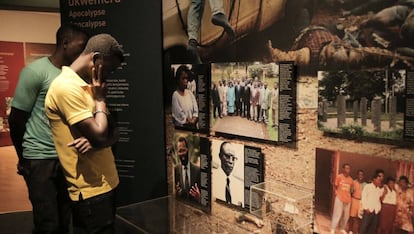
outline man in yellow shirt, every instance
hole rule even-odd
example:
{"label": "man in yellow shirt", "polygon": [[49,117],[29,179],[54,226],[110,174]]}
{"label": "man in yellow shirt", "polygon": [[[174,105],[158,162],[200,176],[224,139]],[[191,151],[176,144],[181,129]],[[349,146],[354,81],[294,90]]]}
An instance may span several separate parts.
{"label": "man in yellow shirt", "polygon": [[[106,106],[106,79],[110,73],[119,67],[123,59],[123,52],[118,42],[108,34],[99,34],[90,38],[82,54],[68,67],[63,67],[62,72],[51,84],[45,100],[45,110],[50,122],[54,141],[65,176],[68,183],[69,196],[73,202],[73,218],[74,232],[99,233],[114,233],[115,205],[114,191],[119,182],[113,154],[110,147],[117,139],[116,131],[112,128],[108,118],[109,113]],[[77,139],[81,136],[86,137],[95,149],[79,149],[82,138]]]}

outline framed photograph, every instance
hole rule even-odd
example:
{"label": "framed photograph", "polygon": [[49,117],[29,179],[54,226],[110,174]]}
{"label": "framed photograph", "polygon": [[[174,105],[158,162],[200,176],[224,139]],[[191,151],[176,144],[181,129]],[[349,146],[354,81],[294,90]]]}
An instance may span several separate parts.
{"label": "framed photograph", "polygon": [[[337,150],[316,148],[315,198],[315,218],[314,227],[316,233],[330,233],[331,230],[346,230],[355,233],[369,233],[367,232],[359,232],[361,229],[361,221],[368,218],[364,213],[364,209],[368,209],[367,204],[374,202],[382,195],[382,201],[376,209],[376,213],[381,208],[378,217],[378,228],[385,230],[391,230],[394,228],[404,231],[414,228],[410,220],[408,223],[407,214],[404,210],[408,211],[407,207],[412,207],[411,201],[405,200],[406,195],[412,193],[412,188],[408,188],[414,180],[414,163],[400,160],[394,160],[368,155]],[[337,214],[342,210],[350,213],[344,216],[338,218]],[[376,194],[371,192],[373,188],[381,192]],[[341,203],[346,205],[341,210]],[[395,212],[398,208],[401,212]]]}
{"label": "framed photograph", "polygon": [[209,107],[208,103],[210,75],[210,64],[173,64],[170,68],[170,76],[166,82],[170,84],[165,94],[171,97],[171,104],[166,102],[166,114],[176,129],[205,133],[209,133]]}
{"label": "framed photograph", "polygon": [[210,93],[211,107],[210,122],[212,134],[233,137],[237,137],[264,142],[294,142],[296,137],[296,98],[295,71],[292,63],[284,63],[280,64],[272,63],[250,62],[237,62],[233,63],[213,63],[211,66],[211,89]]}
{"label": "framed photograph", "polygon": [[260,148],[252,147],[227,141],[213,140],[211,146],[212,162],[211,166],[212,182],[212,196],[217,200],[226,204],[243,208],[249,208],[250,186],[264,181],[264,171],[263,156]]}
{"label": "framed photograph", "polygon": [[211,202],[211,176],[210,143],[208,139],[191,133],[178,131],[174,133],[173,141],[170,152],[172,153],[174,173],[174,193],[176,198],[189,203],[206,211],[210,212]]}
{"label": "framed photograph", "polygon": [[341,70],[339,71],[321,71],[318,76],[319,84],[318,125],[320,130],[341,137],[379,142],[398,143],[408,138],[403,137],[407,132],[405,120],[406,116],[406,109],[409,105],[406,92],[407,70]]}

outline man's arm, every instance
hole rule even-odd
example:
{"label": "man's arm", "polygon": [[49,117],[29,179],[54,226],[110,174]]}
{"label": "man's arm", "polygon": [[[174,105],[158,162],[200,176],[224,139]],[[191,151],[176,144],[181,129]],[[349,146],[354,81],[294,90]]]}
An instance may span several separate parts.
{"label": "man's arm", "polygon": [[105,101],[101,100],[95,100],[96,111],[93,117],[85,119],[75,124],[74,127],[80,132],[82,136],[89,140],[93,147],[96,148],[111,146],[113,144],[117,141],[119,136],[118,132],[116,128],[110,128],[110,123]]}
{"label": "man's arm", "polygon": [[102,79],[101,75],[102,69],[102,65],[100,65],[97,72],[93,66],[92,70],[92,88],[93,96],[95,103],[95,109],[94,116],[90,118],[85,119],[73,125],[80,132],[82,136],[89,140],[93,147],[102,147],[109,146],[113,144],[117,141],[119,136],[117,131],[108,120],[109,116],[109,112],[108,112],[105,99],[107,91],[106,83]]}
{"label": "man's arm", "polygon": [[14,93],[11,110],[9,118],[10,132],[11,138],[16,151],[19,158],[19,160],[23,159],[23,137],[26,131],[26,124],[31,114],[32,109],[35,104],[39,90],[40,90],[42,82],[38,74],[29,67],[25,67],[20,73],[17,85]]}
{"label": "man's arm", "polygon": [[13,144],[19,159],[20,161],[23,157],[23,137],[26,130],[26,124],[30,115],[30,113],[13,107],[11,107],[11,112],[9,118],[10,133]]}

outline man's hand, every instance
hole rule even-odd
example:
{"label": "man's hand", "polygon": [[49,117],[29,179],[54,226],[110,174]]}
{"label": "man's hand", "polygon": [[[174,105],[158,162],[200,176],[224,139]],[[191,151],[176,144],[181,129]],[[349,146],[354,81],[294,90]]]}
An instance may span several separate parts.
{"label": "man's hand", "polygon": [[22,175],[23,175],[24,168],[23,163],[24,158],[23,157],[23,138],[24,134],[26,131],[26,127],[25,127],[29,117],[30,117],[30,113],[13,107],[11,107],[11,110],[9,118],[10,134],[11,138],[17,154],[18,156],[17,170],[17,174]]}
{"label": "man's hand", "polygon": [[100,101],[104,101],[106,96],[107,90],[106,82],[102,80],[102,66],[101,63],[98,67],[98,71],[97,72],[95,66],[92,67],[92,80],[91,80],[93,96],[95,100]]}
{"label": "man's hand", "polygon": [[93,148],[89,141],[84,137],[81,137],[74,140],[74,141],[67,144],[68,147],[74,147],[79,153],[84,154],[88,152],[93,149]]}
{"label": "man's hand", "polygon": [[16,164],[17,168],[17,174],[20,175],[24,176],[24,169],[23,162],[21,162],[25,159],[19,159],[17,165]]}
{"label": "man's hand", "polygon": [[371,214],[372,212],[368,209],[364,209],[364,212],[368,213],[366,214]]}
{"label": "man's hand", "polygon": [[193,198],[199,202],[200,202],[201,198],[201,194],[199,189],[197,183],[195,183],[194,186],[192,186],[189,192],[189,195],[193,197]]}
{"label": "man's hand", "polygon": [[176,189],[176,193],[179,195],[181,195],[183,190],[182,189],[180,184],[177,180],[175,187]]}

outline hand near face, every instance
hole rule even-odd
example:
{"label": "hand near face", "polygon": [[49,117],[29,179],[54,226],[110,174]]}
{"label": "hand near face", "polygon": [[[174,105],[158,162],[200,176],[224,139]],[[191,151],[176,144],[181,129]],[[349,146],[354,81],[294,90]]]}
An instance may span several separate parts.
{"label": "hand near face", "polygon": [[197,183],[195,183],[194,186],[192,186],[189,192],[190,196],[191,196],[196,200],[199,202],[200,202],[201,198],[200,188],[199,190]]}
{"label": "hand near face", "polygon": [[78,152],[79,153],[84,154],[89,151],[93,149],[93,148],[89,141],[84,137],[81,137],[74,140],[74,141],[67,144],[68,147],[74,147]]}
{"label": "hand near face", "polygon": [[175,187],[176,189],[176,193],[179,195],[181,195],[183,190],[182,189],[180,184],[177,180]]}
{"label": "hand near face", "polygon": [[91,82],[92,86],[92,90],[93,96],[95,100],[105,100],[107,89],[106,83],[102,78],[102,65],[100,64],[99,63],[97,71],[95,66],[92,67],[92,78]]}

